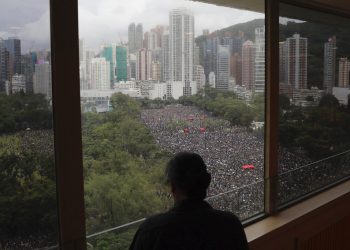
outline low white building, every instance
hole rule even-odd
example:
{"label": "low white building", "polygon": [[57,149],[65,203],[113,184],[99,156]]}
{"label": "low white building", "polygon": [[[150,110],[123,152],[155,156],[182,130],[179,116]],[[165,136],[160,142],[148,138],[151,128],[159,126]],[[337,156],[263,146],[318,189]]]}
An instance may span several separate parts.
{"label": "low white building", "polygon": [[344,105],[348,105],[348,97],[350,94],[350,90],[349,88],[339,87],[333,87],[332,92],[335,97],[336,97],[340,104]]}
{"label": "low white building", "polygon": [[16,74],[12,77],[11,88],[12,86],[12,94],[23,91],[25,94],[26,92],[26,80],[24,75],[20,75]]}
{"label": "low white building", "polygon": [[163,99],[167,98],[166,97],[167,91],[167,84],[165,83],[155,83],[149,91],[149,99],[153,100],[158,98]]}

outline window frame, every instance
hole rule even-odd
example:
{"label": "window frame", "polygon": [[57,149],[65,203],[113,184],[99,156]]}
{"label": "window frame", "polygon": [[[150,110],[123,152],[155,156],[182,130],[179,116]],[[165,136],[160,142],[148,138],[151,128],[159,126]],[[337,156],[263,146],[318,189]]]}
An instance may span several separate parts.
{"label": "window frame", "polygon": [[[82,150],[79,67],[78,6],[78,0],[50,0],[52,71],[52,84],[55,154],[55,158],[57,189],[57,197],[59,220],[59,241],[60,249],[86,249],[86,232],[85,223],[84,188]],[[265,82],[265,150],[264,154],[265,168],[264,174],[265,184],[264,194],[265,204],[264,212],[265,216],[276,214],[276,186],[278,175],[278,118],[279,70],[274,70],[279,68],[279,4],[284,3],[338,15],[350,18],[350,13],[314,2],[308,3],[298,0],[265,0],[265,27],[266,31],[265,38],[266,53]],[[255,223],[254,219],[246,224]]]}

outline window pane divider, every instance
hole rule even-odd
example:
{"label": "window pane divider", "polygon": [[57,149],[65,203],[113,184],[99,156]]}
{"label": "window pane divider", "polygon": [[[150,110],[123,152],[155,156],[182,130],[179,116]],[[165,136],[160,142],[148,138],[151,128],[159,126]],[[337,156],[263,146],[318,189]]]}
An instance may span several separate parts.
{"label": "window pane divider", "polygon": [[51,38],[52,60],[53,104],[55,145],[55,158],[57,185],[57,194],[60,238],[60,249],[86,249],[86,240],[84,202],[84,197],[82,151],[80,96],[79,61],[78,22],[78,0],[50,0],[51,22]]}
{"label": "window pane divider", "polygon": [[265,214],[273,214],[276,210],[277,177],[278,171],[278,118],[279,114],[278,110],[279,90],[279,0],[266,0],[265,20],[266,30],[266,56],[265,54],[266,62],[266,90],[265,95],[266,97],[265,106],[265,172],[264,176],[265,180]]}

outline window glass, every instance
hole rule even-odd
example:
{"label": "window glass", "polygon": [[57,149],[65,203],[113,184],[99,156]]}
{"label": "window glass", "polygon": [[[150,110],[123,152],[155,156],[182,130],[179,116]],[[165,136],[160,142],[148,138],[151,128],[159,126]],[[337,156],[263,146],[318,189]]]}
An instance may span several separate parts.
{"label": "window glass", "polygon": [[57,246],[58,234],[55,173],[54,158],[54,139],[52,127],[51,82],[49,1],[45,0],[11,1],[1,1],[0,16],[0,249],[36,249]]}
{"label": "window glass", "polygon": [[279,100],[280,104],[279,115],[279,141],[280,145],[279,158],[278,205],[283,206],[304,196],[348,177],[350,173],[349,161],[350,151],[350,123],[349,100],[350,96],[349,81],[349,61],[350,53],[348,42],[350,37],[348,30],[349,20],[334,16],[285,5],[281,5],[280,27],[279,34],[280,41],[279,48],[279,71],[280,83]]}
{"label": "window glass", "polygon": [[[172,206],[170,191],[164,184],[164,169],[168,160],[177,152],[186,150],[199,153],[204,159],[212,176],[212,182],[209,188],[207,201],[215,208],[232,211],[243,220],[263,212],[264,206],[264,174],[265,38],[264,13],[189,1],[132,0],[127,2],[106,0],[96,2],[79,0],[80,74],[86,213],[88,243],[93,246],[112,246],[116,249],[126,249],[141,219],[166,210]],[[251,3],[247,4],[247,9],[254,9]]]}

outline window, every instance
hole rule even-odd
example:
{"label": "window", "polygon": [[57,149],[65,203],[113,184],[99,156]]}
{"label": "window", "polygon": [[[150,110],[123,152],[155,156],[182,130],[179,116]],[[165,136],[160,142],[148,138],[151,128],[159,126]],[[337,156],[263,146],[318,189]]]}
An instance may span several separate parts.
{"label": "window", "polygon": [[36,249],[57,245],[58,239],[58,227],[54,154],[54,141],[52,115],[52,104],[50,34],[49,1],[28,1],[21,3],[17,1],[2,1],[0,11],[0,167],[0,248],[9,249]]}
{"label": "window", "polygon": [[123,249],[129,245],[138,223],[152,214],[163,211],[172,206],[169,191],[164,185],[164,167],[172,155],[180,151],[193,151],[202,155],[212,175],[212,182],[208,192],[208,201],[213,207],[234,212],[243,220],[247,219],[264,211],[264,147],[265,69],[265,25],[264,14],[260,13],[196,2],[153,1],[146,4],[142,1],[135,0],[124,3],[113,1],[103,1],[94,4],[81,0],[79,4],[80,50],[80,75],[86,214],[88,242],[95,247],[112,246],[116,249]]}
{"label": "window", "polygon": [[278,205],[283,206],[313,192],[335,183],[349,176],[350,172],[349,164],[350,148],[349,140],[350,136],[349,129],[350,114],[348,101],[350,96],[349,81],[349,60],[350,52],[348,48],[348,36],[349,20],[344,18],[286,5],[281,5],[280,9],[279,50],[280,105],[279,132],[279,141],[280,145],[279,158]]}

